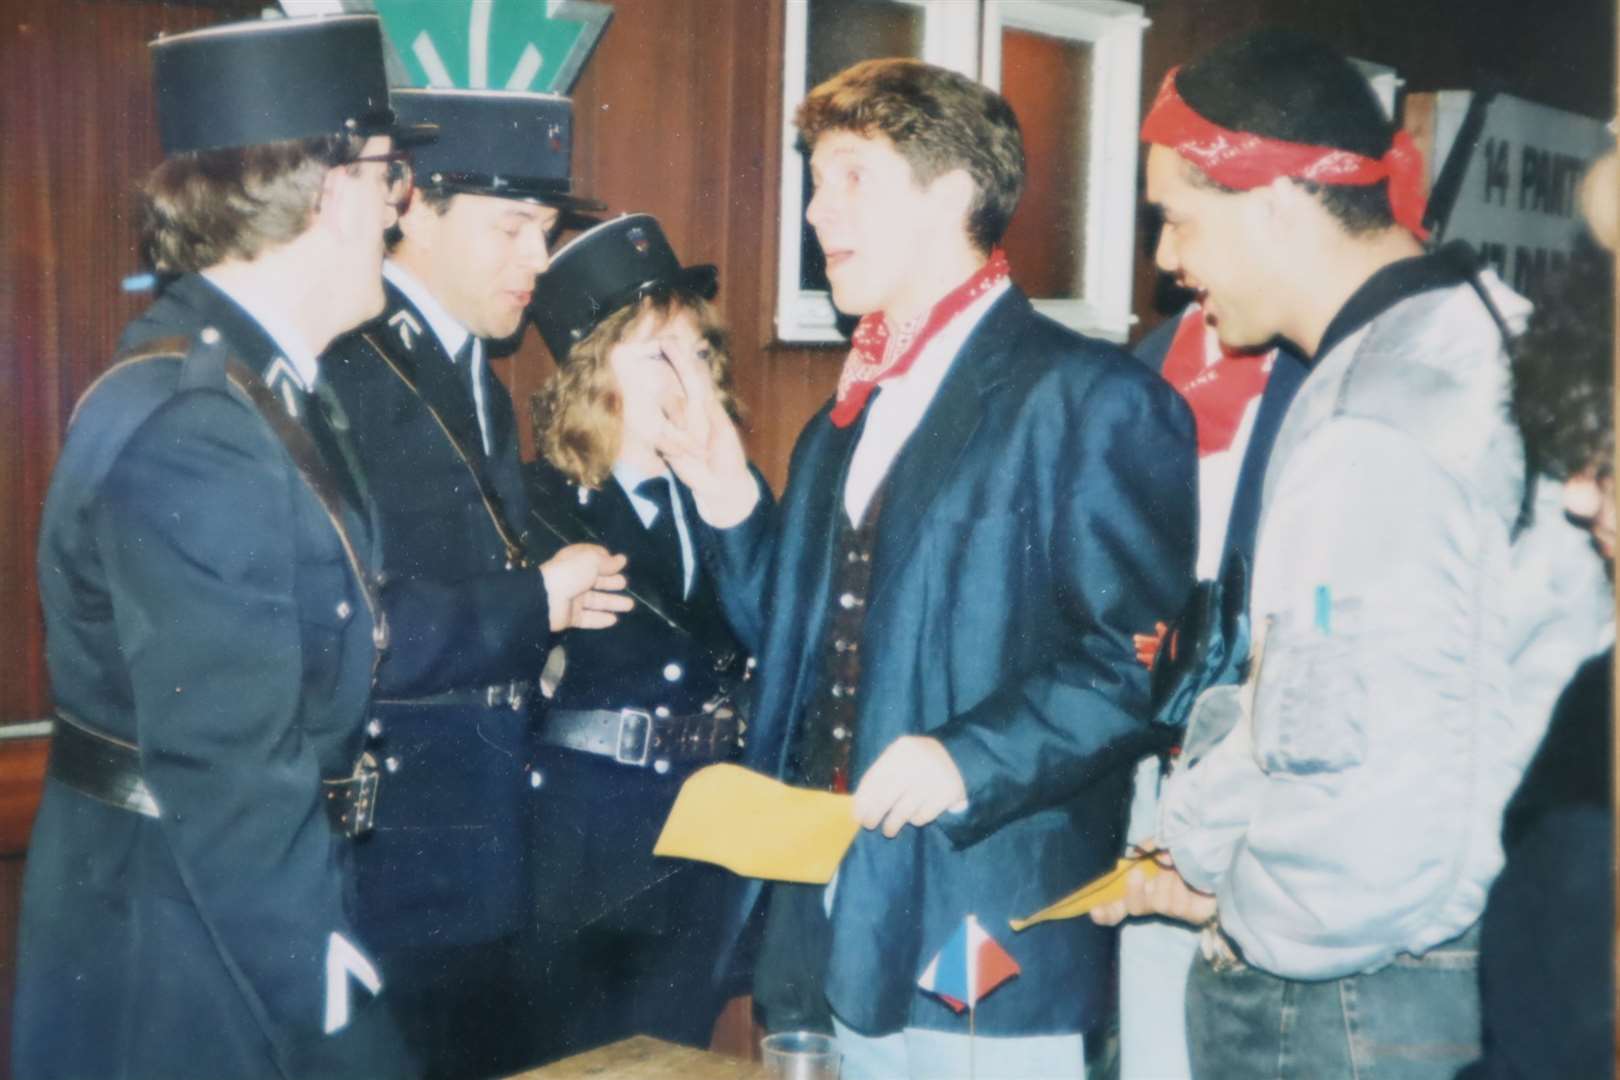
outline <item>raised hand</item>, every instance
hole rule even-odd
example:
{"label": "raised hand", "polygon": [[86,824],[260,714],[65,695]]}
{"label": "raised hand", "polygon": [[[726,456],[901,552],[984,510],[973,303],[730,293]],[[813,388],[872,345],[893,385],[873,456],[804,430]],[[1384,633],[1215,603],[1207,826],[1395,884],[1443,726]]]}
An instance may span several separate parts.
{"label": "raised hand", "polygon": [[748,516],[760,496],[736,427],[717,396],[706,357],[699,352],[707,346],[700,339],[693,347],[682,347],[672,342],[666,346],[666,355],[684,387],[684,396],[668,401],[665,410],[665,423],[654,442],[657,450],[685,485],[691,489],[700,514],[709,525],[722,529],[738,524]]}

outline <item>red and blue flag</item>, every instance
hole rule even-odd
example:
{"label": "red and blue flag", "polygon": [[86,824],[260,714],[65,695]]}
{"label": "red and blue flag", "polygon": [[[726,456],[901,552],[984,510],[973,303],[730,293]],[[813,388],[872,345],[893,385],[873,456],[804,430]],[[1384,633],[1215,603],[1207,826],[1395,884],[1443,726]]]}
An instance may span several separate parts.
{"label": "red and blue flag", "polygon": [[1021,971],[1018,963],[986,932],[973,915],[968,915],[925,969],[917,983],[922,989],[938,997],[957,1013],[975,1008],[978,1001]]}

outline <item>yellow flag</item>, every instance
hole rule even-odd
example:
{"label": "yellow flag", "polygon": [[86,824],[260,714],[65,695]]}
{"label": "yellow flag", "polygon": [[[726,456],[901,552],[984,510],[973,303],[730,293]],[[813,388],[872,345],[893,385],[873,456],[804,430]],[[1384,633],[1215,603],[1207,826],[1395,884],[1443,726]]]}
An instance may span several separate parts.
{"label": "yellow flag", "polygon": [[854,817],[851,796],[794,787],[734,764],[716,764],[697,771],[684,782],[655,846],[653,854],[712,862],[747,877],[812,884],[829,883],[859,827]]}
{"label": "yellow flag", "polygon": [[1150,853],[1132,858],[1121,858],[1115,867],[1062,899],[1026,918],[1008,920],[1015,933],[1042,922],[1074,918],[1087,914],[1095,907],[1122,899],[1125,893],[1127,873],[1134,868],[1140,867],[1145,877],[1152,877],[1162,869]]}

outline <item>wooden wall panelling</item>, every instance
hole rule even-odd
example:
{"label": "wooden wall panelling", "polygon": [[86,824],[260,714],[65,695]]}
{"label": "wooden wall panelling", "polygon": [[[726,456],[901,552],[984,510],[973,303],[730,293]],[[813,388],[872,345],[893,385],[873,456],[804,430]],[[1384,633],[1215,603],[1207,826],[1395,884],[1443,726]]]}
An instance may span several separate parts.
{"label": "wooden wall panelling", "polygon": [[[614,20],[575,91],[576,115],[575,169],[581,187],[608,202],[611,212],[646,211],[658,216],[683,260],[714,262],[720,268],[719,306],[733,334],[734,366],[741,396],[749,411],[748,443],[752,456],[779,490],[796,433],[834,387],[841,350],[785,348],[773,345],[778,162],[775,134],[780,128],[781,5],[754,0],[616,0]],[[504,371],[526,423],[525,400],[552,370],[550,359],[532,331]]]}

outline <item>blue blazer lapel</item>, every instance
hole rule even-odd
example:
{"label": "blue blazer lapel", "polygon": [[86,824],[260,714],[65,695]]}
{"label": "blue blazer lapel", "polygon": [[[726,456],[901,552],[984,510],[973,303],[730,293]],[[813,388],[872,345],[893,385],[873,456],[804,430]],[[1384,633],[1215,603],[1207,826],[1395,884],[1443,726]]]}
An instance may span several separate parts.
{"label": "blue blazer lapel", "polygon": [[904,445],[885,480],[868,606],[878,602],[898,567],[905,564],[929,508],[965,452],[984,416],[984,398],[1006,378],[1006,364],[999,362],[1034,312],[1026,298],[1014,287],[987,311],[962,348],[916,429]]}

